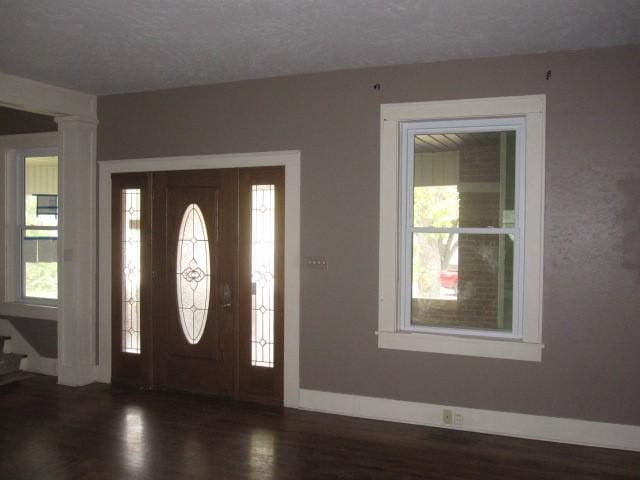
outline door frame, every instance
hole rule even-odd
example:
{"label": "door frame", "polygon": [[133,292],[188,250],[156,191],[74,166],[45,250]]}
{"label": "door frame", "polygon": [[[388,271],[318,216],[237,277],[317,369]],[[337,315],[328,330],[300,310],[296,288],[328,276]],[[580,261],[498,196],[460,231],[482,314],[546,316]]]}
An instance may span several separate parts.
{"label": "door frame", "polygon": [[284,305],[284,406],[295,408],[299,406],[300,375],[299,358],[300,266],[300,151],[276,151],[252,153],[145,158],[103,161],[99,162],[99,219],[98,279],[105,279],[99,282],[99,353],[97,373],[98,381],[106,383],[111,382],[111,344],[112,340],[111,319],[111,254],[112,250],[111,227],[111,173],[118,173],[187,170],[199,170],[225,168],[239,168],[273,166],[285,166],[285,202]]}

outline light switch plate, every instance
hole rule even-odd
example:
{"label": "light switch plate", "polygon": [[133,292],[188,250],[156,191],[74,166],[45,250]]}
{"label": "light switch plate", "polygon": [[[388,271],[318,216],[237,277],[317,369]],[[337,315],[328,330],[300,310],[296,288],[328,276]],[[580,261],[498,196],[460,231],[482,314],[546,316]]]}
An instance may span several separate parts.
{"label": "light switch plate", "polygon": [[328,270],[328,261],[326,256],[308,256],[304,258],[304,264],[306,268],[311,269]]}

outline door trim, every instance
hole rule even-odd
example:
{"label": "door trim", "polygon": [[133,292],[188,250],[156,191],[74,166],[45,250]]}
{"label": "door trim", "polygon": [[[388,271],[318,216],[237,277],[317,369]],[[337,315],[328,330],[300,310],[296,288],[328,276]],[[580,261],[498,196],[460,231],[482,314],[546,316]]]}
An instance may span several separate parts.
{"label": "door trim", "polygon": [[97,373],[97,381],[110,383],[111,375],[111,216],[111,173],[237,168],[270,166],[285,166],[285,200],[284,307],[284,406],[295,408],[299,407],[300,373],[299,361],[300,329],[299,322],[300,298],[300,151],[277,151],[252,153],[146,158],[104,161],[99,162],[99,246],[98,250],[99,308],[99,355]]}

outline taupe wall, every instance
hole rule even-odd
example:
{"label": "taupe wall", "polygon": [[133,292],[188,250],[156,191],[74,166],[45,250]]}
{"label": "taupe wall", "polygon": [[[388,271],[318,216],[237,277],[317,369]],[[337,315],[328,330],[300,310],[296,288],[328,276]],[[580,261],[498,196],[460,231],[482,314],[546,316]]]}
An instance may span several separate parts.
{"label": "taupe wall", "polygon": [[[99,103],[98,160],[159,156],[297,149],[302,151],[302,255],[328,255],[329,271],[303,269],[301,276],[301,380],[303,388],[490,409],[640,425],[640,133],[640,46],[626,48],[545,54],[326,73],[157,92],[101,97]],[[543,362],[535,363],[383,350],[376,347],[379,168],[379,107],[380,103],[530,94],[547,93],[547,146],[544,284]]]}
{"label": "taupe wall", "polygon": [[0,316],[0,317],[9,321],[22,336],[35,350],[40,356],[50,358],[57,358],[57,322],[49,320]]}
{"label": "taupe wall", "polygon": [[9,108],[0,106],[0,135],[48,132],[57,131],[57,126],[53,117]]}

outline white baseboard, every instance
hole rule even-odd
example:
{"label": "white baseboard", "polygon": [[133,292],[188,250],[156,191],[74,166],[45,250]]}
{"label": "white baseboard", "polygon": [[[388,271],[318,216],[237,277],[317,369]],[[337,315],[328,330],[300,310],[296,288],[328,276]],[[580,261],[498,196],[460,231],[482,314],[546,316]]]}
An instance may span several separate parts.
{"label": "white baseboard", "polygon": [[60,364],[58,371],[58,384],[68,386],[76,387],[88,385],[95,382],[97,374],[96,373],[97,369],[96,366],[90,366],[76,367]]}
{"label": "white baseboard", "polygon": [[[636,451],[640,451],[640,426],[617,424],[486,410],[475,409],[362,396],[300,389],[300,409],[350,416],[453,429],[547,441]],[[453,410],[454,417],[462,414],[462,425],[449,425],[442,422],[444,408]]]}
{"label": "white baseboard", "polygon": [[57,359],[53,358],[41,357],[37,357],[29,356],[26,360],[25,358],[26,363],[23,369],[30,372],[53,376],[58,376],[57,363]]}
{"label": "white baseboard", "polygon": [[0,335],[8,336],[12,338],[6,343],[4,349],[6,353],[19,353],[26,354],[28,357],[21,361],[21,369],[30,372],[54,376],[57,376],[57,359],[44,357],[40,356],[37,352],[23,337],[8,320],[0,319]]}

